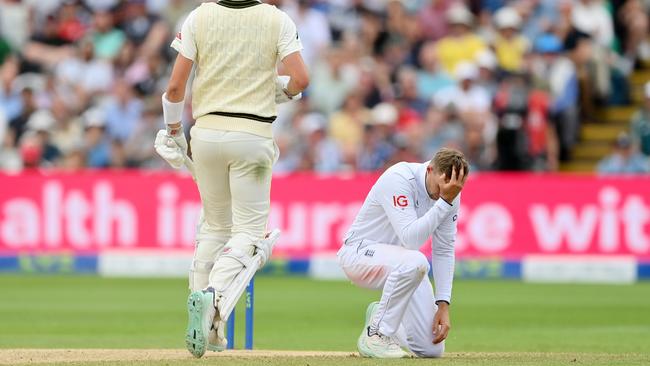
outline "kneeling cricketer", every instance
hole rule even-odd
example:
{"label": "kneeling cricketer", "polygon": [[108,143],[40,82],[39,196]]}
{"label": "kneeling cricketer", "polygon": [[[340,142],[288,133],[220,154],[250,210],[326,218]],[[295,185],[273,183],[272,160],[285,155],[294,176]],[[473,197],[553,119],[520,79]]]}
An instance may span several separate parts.
{"label": "kneeling cricketer", "polygon": [[[462,153],[454,149],[444,148],[437,152],[431,161],[426,163],[399,163],[391,167],[382,174],[370,191],[361,209],[345,237],[344,244],[338,253],[339,263],[348,278],[359,287],[382,290],[381,301],[371,303],[367,308],[364,328],[356,344],[361,356],[377,358],[439,357],[443,355],[446,338],[450,329],[449,311],[455,261],[454,244],[456,235],[460,195],[469,172],[468,164]],[[428,275],[430,262],[418,249],[432,237],[432,270],[435,286],[435,295]]]}

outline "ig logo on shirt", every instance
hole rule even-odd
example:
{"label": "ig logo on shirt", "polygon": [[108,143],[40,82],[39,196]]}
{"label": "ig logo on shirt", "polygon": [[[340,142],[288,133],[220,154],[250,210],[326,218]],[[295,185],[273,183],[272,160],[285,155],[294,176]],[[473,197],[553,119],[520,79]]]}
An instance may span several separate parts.
{"label": "ig logo on shirt", "polygon": [[404,195],[401,195],[397,196],[393,196],[393,203],[395,207],[398,207],[403,208],[408,206],[408,200],[406,196]]}

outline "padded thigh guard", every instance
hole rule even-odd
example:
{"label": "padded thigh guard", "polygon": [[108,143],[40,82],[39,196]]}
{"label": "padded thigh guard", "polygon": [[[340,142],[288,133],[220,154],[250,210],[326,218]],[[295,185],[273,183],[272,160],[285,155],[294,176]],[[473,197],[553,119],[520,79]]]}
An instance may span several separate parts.
{"label": "padded thigh guard", "polygon": [[272,249],[280,235],[280,231],[276,229],[271,232],[267,237],[259,241],[252,246],[253,255],[248,251],[237,248],[227,248],[220,257],[212,274],[210,284],[215,288],[215,299],[220,318],[223,321],[227,320],[246,287],[255,274],[266,262],[270,256]]}
{"label": "padded thigh guard", "polygon": [[209,277],[212,270],[217,259],[221,254],[229,238],[227,234],[220,235],[211,233],[205,233],[203,215],[202,211],[200,217],[197,227],[196,243],[193,260],[190,268],[189,277],[189,289],[193,292],[205,289],[209,284]]}

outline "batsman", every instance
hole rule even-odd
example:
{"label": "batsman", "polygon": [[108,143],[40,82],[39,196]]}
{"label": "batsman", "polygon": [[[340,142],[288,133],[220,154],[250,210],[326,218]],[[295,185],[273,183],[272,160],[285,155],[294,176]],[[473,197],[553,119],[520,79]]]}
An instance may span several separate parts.
{"label": "batsman", "polygon": [[[468,163],[461,152],[446,147],[437,152],[429,163],[398,163],[384,172],[373,186],[347,234],[338,255],[339,262],[347,277],[355,284],[361,287],[382,290],[381,301],[372,303],[367,307],[365,324],[357,343],[361,356],[377,358],[400,358],[412,355],[420,357],[441,357],[444,351],[444,342],[450,329],[449,311],[454,269],[454,249],[461,192],[469,172]],[[418,249],[432,236],[432,261],[435,295],[428,277],[429,261]]]}
{"label": "batsman", "polygon": [[[279,234],[277,230],[267,234],[266,229],[270,207],[271,168],[280,153],[273,139],[272,124],[276,118],[276,104],[299,98],[308,84],[308,74],[301,55],[302,46],[294,23],[287,14],[273,6],[254,0],[222,0],[215,3],[203,3],[189,14],[171,45],[178,53],[162,103],[166,129],[159,132],[155,142],[156,151],[175,168],[191,164],[202,202],[202,214],[197,230],[195,251],[189,278],[191,294],[188,299],[188,323],[185,346],[196,357],[201,357],[208,350],[221,351],[227,346],[224,336],[225,322],[254,274],[268,259]],[[187,157],[188,144],[181,125],[186,84],[195,65],[195,73],[192,89],[192,114],[197,123],[190,129],[192,161]],[[280,64],[284,75],[277,76]]]}

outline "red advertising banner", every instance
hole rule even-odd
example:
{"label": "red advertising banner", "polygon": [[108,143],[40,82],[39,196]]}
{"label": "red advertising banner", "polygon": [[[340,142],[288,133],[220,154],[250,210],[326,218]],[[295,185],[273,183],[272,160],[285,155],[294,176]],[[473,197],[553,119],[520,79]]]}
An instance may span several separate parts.
{"label": "red advertising banner", "polygon": [[[18,175],[0,175],[0,254],[53,252],[96,253],[108,251],[171,250],[191,251],[200,202],[196,186],[189,176],[173,173],[127,171],[123,172],[51,173],[25,173]],[[650,177],[606,178],[580,176],[489,173],[472,175],[463,192],[457,246],[458,258],[492,256],[516,260],[527,254],[548,254],[629,255],[646,261],[650,259]],[[339,249],[341,239],[378,175],[358,175],[327,177],[311,175],[276,176],[273,182],[270,227],[278,227],[284,232],[275,252],[279,257],[306,258],[313,254],[332,253]]]}

